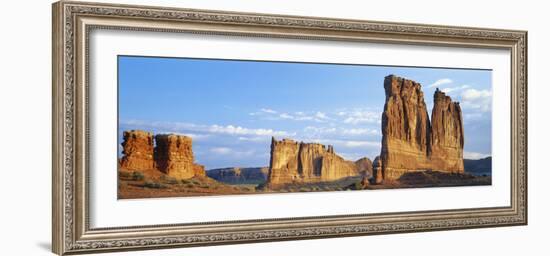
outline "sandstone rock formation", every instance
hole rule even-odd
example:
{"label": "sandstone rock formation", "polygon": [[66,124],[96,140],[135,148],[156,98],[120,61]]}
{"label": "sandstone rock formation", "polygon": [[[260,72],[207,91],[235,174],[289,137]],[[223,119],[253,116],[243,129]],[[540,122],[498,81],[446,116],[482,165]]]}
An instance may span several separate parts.
{"label": "sandstone rock formation", "polygon": [[373,175],[375,182],[375,183],[379,184],[382,183],[383,179],[382,167],[382,163],[380,157],[378,156],[374,159],[373,164]]}
{"label": "sandstone rock formation", "polygon": [[182,179],[187,179],[195,176],[199,176],[203,177],[206,176],[204,166],[195,164],[192,148],[192,139],[186,136],[170,134],[160,134],[155,136],[156,147],[154,151],[154,158],[156,163],[156,167],[161,171],[172,177]]}
{"label": "sandstone rock formation", "polygon": [[284,184],[334,181],[346,177],[360,175],[356,167],[354,162],[344,160],[343,158],[335,154],[332,145],[327,148],[324,145],[316,143],[299,143],[289,139],[285,139],[278,141],[273,137],[271,147],[271,155],[268,179],[266,185],[271,188]]}
{"label": "sandstone rock formation", "polygon": [[207,176],[221,182],[228,183],[233,183],[237,184],[242,183],[261,183],[266,182],[269,168],[267,167],[258,167],[246,168],[232,167],[228,168],[212,169],[207,171]]}
{"label": "sandstone rock formation", "polygon": [[154,168],[153,154],[154,150],[153,139],[153,135],[152,133],[139,130],[133,130],[129,131],[123,131],[123,140],[122,144],[123,148],[123,156],[120,162],[120,166],[125,169],[133,171],[138,171],[149,170]]}
{"label": "sandstone rock formation", "polygon": [[363,157],[363,158],[357,160],[355,163],[357,170],[360,174],[368,178],[371,178],[373,174],[373,164],[371,160],[367,157]]}
{"label": "sandstone rock formation", "polygon": [[432,112],[431,121],[432,125],[431,129],[430,150],[430,160],[434,170],[443,170],[453,172],[464,172],[463,157],[464,137],[463,122],[461,108],[458,102],[453,102],[451,98],[444,93],[437,89],[434,94],[434,104]]}
{"label": "sandstone rock formation", "polygon": [[450,97],[437,89],[434,96],[434,105],[431,122],[429,118],[420,83],[390,75],[385,78],[384,85],[386,97],[382,119],[382,146],[379,165],[381,172],[375,176],[380,183],[381,179],[395,180],[408,171],[428,170],[463,173],[464,169],[462,163],[463,141],[463,128],[461,112],[459,104],[452,101]]}

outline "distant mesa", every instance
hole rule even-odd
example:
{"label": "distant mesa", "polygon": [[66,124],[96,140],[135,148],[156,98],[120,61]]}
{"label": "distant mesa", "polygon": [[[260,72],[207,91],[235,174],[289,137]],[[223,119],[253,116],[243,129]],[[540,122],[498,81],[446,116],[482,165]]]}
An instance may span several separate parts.
{"label": "distant mesa", "polygon": [[[316,143],[310,143],[298,142],[288,139],[277,140],[272,137],[271,150],[271,155],[268,179],[266,183],[266,187],[271,189],[288,184],[299,183],[329,182],[352,176],[360,176],[361,172],[358,168],[355,162],[348,161],[337,155],[331,145],[327,146]],[[363,173],[367,169],[370,161],[362,160],[359,164],[362,168]]]}
{"label": "distant mesa", "polygon": [[492,157],[486,157],[484,158],[475,160],[469,159],[464,159],[464,166],[465,172],[469,173],[473,175],[480,176],[482,175],[491,176],[492,168]]}
{"label": "distant mesa", "polygon": [[451,98],[437,88],[434,94],[434,105],[432,111],[431,119],[428,118],[428,113],[420,83],[392,75],[384,78],[384,85],[386,97],[382,119],[382,146],[379,159],[375,159],[375,180],[379,183],[385,180],[397,180],[405,173],[414,171],[429,170],[451,173],[464,173],[463,157],[464,132],[461,108],[458,102],[453,102]]}
{"label": "distant mesa", "polygon": [[180,179],[188,179],[194,177],[206,177],[204,166],[194,163],[194,158],[192,148],[192,139],[186,136],[170,134],[160,134],[153,137],[153,133],[139,130],[130,130],[123,133],[123,156],[121,160],[121,168],[136,171],[144,171],[153,169],[157,169],[169,176]]}
{"label": "distant mesa", "polygon": [[267,179],[269,168],[267,167],[251,167],[247,168],[233,167],[225,168],[212,169],[207,171],[207,176],[218,181],[231,184],[247,184],[245,183],[253,184],[251,183],[259,184],[264,183]]}

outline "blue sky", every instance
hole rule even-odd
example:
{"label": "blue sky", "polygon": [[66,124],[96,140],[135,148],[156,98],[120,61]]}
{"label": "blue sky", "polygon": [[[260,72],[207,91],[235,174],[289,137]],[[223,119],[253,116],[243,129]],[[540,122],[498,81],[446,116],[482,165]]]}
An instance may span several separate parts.
{"label": "blue sky", "polygon": [[384,77],[393,74],[417,81],[422,84],[429,115],[433,104],[433,94],[437,86],[462,105],[465,128],[465,158],[475,159],[491,155],[491,118],[492,90],[491,70],[477,70],[378,66],[245,61],[119,56],[119,144],[122,139],[122,130],[139,129],[162,133],[174,133],[192,136],[196,162],[205,165],[207,169],[236,166],[245,167],[268,166],[271,136],[334,145],[336,153],[351,161],[366,156],[372,159],[380,153],[381,131],[381,116],[385,99],[383,85]]}

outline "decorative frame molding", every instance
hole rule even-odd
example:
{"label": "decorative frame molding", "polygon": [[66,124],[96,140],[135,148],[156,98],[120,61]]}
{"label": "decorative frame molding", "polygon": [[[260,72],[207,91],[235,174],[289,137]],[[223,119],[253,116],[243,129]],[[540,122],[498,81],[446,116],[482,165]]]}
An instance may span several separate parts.
{"label": "decorative frame molding", "polygon": [[[394,233],[521,225],[527,225],[527,31],[520,31],[367,21],[245,13],[140,6],[118,5],[62,1],[53,4],[53,55],[52,72],[53,120],[52,124],[53,212],[53,251],[59,255],[67,254],[121,250],[241,243]],[[512,91],[511,138],[511,205],[507,207],[432,211],[330,216],[223,222],[95,229],[89,228],[87,183],[88,167],[88,35],[92,29],[109,29],[235,35],[257,37],[268,37],[350,41],[508,49],[512,52],[511,79]]]}

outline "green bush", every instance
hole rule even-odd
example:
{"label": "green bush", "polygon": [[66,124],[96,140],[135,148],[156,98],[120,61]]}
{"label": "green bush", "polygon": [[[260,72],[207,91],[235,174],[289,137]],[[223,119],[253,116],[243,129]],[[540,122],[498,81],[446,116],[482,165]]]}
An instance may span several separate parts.
{"label": "green bush", "polygon": [[166,188],[167,188],[167,186],[163,184],[157,182],[149,181],[145,181],[144,185],[143,186],[147,188],[159,189]]}
{"label": "green bush", "polygon": [[255,189],[257,191],[261,191],[266,189],[266,183],[264,182],[265,183],[258,184]]}
{"label": "green bush", "polygon": [[133,172],[132,173],[132,179],[138,181],[144,180],[145,178],[144,174],[140,172],[136,171],[135,171]]}
{"label": "green bush", "polygon": [[363,187],[361,183],[361,181],[358,181],[354,183],[352,189],[355,190],[361,190]]}
{"label": "green bush", "polygon": [[180,182],[175,178],[165,175],[162,175],[161,178],[161,180],[168,184],[173,184],[171,185],[177,184]]}
{"label": "green bush", "polygon": [[118,174],[119,174],[119,178],[124,179],[130,179],[132,178],[131,173],[123,171],[119,171]]}

